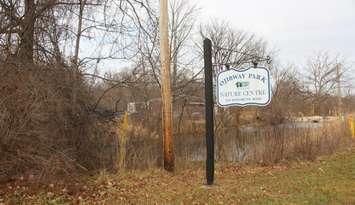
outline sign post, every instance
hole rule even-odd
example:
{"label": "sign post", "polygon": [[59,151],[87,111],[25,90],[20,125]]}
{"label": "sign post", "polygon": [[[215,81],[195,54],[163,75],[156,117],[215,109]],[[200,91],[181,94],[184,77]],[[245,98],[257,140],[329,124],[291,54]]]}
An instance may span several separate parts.
{"label": "sign post", "polygon": [[[216,85],[217,104],[221,107],[240,106],[240,107],[251,106],[267,106],[271,100],[271,86],[270,73],[268,69],[264,67],[257,67],[257,62],[254,62],[254,67],[234,69],[228,66],[228,70],[218,73]],[[207,153],[206,162],[206,171],[207,185],[213,185],[214,179],[214,114],[213,85],[212,43],[210,39],[206,38],[203,43],[204,53],[204,64],[205,86],[205,120],[206,142]],[[269,57],[265,60],[270,61]]]}
{"label": "sign post", "polygon": [[206,141],[207,150],[206,167],[206,171],[207,185],[212,185],[214,180],[214,115],[213,88],[212,56],[212,44],[211,40],[206,38],[204,41],[204,63],[205,85],[205,119]]}

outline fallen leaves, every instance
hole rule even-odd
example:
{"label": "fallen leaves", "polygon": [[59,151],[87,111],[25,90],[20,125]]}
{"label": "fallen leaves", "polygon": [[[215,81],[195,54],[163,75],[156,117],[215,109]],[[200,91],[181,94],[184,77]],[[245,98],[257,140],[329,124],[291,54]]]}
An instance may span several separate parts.
{"label": "fallen leaves", "polygon": [[[45,200],[71,204],[182,204],[236,204],[251,202],[258,202],[263,199],[286,198],[300,192],[307,193],[304,189],[315,187],[313,177],[324,177],[328,174],[330,167],[325,168],[321,166],[325,163],[316,162],[312,164],[303,162],[297,164],[277,165],[265,167],[249,166],[244,166],[233,164],[217,164],[216,169],[216,185],[207,187],[202,186],[205,182],[205,174],[203,168],[182,170],[172,175],[161,170],[135,171],[117,174],[101,173],[93,179],[76,179],[60,180],[35,188],[33,184],[24,184],[26,179],[19,178],[17,182],[7,184],[4,189],[0,189],[0,193],[4,193],[5,198],[0,198],[0,205],[6,204],[7,201],[17,193],[16,197],[20,197],[18,201],[30,201],[32,205],[40,200],[40,195]],[[302,180],[297,180],[287,174],[292,174]],[[308,176],[307,180],[302,176]],[[298,166],[298,170],[293,168]]]}

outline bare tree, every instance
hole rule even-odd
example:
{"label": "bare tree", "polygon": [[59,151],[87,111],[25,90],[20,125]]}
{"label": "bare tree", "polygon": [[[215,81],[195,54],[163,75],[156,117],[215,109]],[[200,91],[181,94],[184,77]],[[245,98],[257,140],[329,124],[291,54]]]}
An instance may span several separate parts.
{"label": "bare tree", "polygon": [[[183,93],[186,86],[196,80],[198,76],[193,69],[196,65],[196,60],[198,60],[191,51],[193,50],[193,41],[191,40],[195,26],[197,9],[195,5],[190,4],[184,0],[174,0],[170,2],[170,10],[169,8],[170,16],[169,28],[170,36],[170,47],[172,70],[172,86],[174,99]],[[147,25],[146,30],[149,31],[149,35],[142,35],[140,39],[138,57],[136,60],[137,67],[136,71],[143,73],[149,73],[150,81],[154,80],[160,87],[160,66],[159,57],[160,53],[158,44],[159,40],[158,33],[158,16],[157,12],[153,12],[155,21],[151,24]]]}
{"label": "bare tree", "polygon": [[[146,32],[143,25],[149,21],[151,9],[150,0],[135,1],[131,0],[119,0],[121,1],[107,0],[102,1],[94,0],[50,0],[46,1],[38,0],[0,0],[0,19],[2,23],[0,26],[0,46],[16,56],[20,56],[22,60],[32,62],[34,57],[46,60],[59,53],[68,58],[72,50],[73,54],[72,61],[81,64],[93,60],[127,58],[128,54],[134,57],[131,47],[140,33]],[[79,53],[81,46],[79,41],[83,38],[96,42],[90,44],[96,46],[96,52],[89,52]]]}
{"label": "bare tree", "polygon": [[[328,97],[333,94],[334,96],[336,89],[336,85],[340,86],[340,79],[346,80],[343,77],[347,70],[346,68],[339,70],[342,64],[344,66],[343,60],[338,57],[339,56],[332,57],[326,52],[319,52],[312,57],[308,59],[306,70],[305,79],[310,91],[312,93],[313,103],[313,114],[318,115],[322,113],[322,108],[323,104]],[[342,82],[345,83],[345,81]]]}
{"label": "bare tree", "polygon": [[[267,55],[266,42],[260,38],[258,38],[253,34],[241,30],[237,30],[231,27],[227,22],[223,21],[216,20],[212,20],[212,22],[206,25],[202,25],[200,28],[200,33],[202,38],[208,37],[207,38],[211,39],[213,47],[212,58],[213,58],[213,62],[216,66],[216,71],[224,69],[223,67],[227,64],[231,66],[236,67],[244,66],[251,63],[255,60],[258,60],[258,57],[263,57]],[[201,50],[202,52],[202,48],[200,45]]]}
{"label": "bare tree", "polygon": [[[0,0],[0,4],[1,6],[0,19],[2,19],[2,24],[0,28],[0,33],[3,37],[4,33],[8,38],[8,43],[12,43],[11,38],[12,40],[13,34],[17,34],[18,40],[17,56],[25,62],[33,63],[33,53],[35,25],[36,21],[36,16],[40,14],[37,10],[37,5],[35,5],[35,0],[13,1]],[[19,9],[23,6],[23,10]]]}
{"label": "bare tree", "polygon": [[172,85],[173,89],[177,89],[177,84],[179,80],[183,75],[185,70],[190,66],[192,59],[186,57],[192,55],[191,50],[191,45],[192,41],[189,41],[195,27],[196,15],[198,10],[196,5],[189,5],[186,0],[175,0],[170,2],[170,14],[171,18],[170,23],[170,48],[172,67]]}

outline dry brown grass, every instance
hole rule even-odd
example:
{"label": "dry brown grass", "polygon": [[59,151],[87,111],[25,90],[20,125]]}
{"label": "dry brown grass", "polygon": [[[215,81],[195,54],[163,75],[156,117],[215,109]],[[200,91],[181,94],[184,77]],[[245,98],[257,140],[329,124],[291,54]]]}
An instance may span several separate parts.
{"label": "dry brown grass", "polygon": [[354,192],[355,188],[354,174],[355,166],[355,149],[351,148],[327,157],[321,157],[313,162],[304,161],[288,163],[282,163],[270,166],[239,165],[234,163],[217,163],[215,171],[215,186],[205,187],[205,170],[202,164],[196,164],[186,169],[179,170],[172,174],[160,169],[156,169],[141,171],[130,171],[126,173],[114,174],[103,172],[93,177],[53,181],[49,184],[36,188],[25,180],[10,183],[3,187],[0,186],[0,195],[6,204],[117,204],[241,204],[354,204],[355,200]]}
{"label": "dry brown grass", "polygon": [[[216,128],[215,137],[215,160],[222,161],[268,165],[286,161],[313,160],[319,156],[331,154],[338,150],[348,146],[350,139],[349,130],[345,122],[341,121],[332,121],[334,122],[314,123],[297,125],[292,123],[272,126],[264,125],[265,126],[257,125],[249,128],[245,127],[238,127],[231,123],[223,123]],[[148,122],[146,127],[141,121],[138,126],[131,120],[131,130],[128,136],[127,151],[127,163],[126,167],[129,169],[144,169],[161,165],[162,153],[161,143],[162,139],[159,131],[159,124],[156,128]],[[206,153],[204,130],[204,123],[188,119],[183,121],[181,128],[174,133],[174,144],[177,167],[185,167],[194,162],[204,162]]]}

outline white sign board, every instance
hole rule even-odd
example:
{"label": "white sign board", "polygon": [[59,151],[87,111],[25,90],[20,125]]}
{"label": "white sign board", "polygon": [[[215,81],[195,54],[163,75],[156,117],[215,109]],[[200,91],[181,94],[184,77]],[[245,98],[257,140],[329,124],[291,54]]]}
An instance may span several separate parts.
{"label": "white sign board", "polygon": [[250,105],[257,106],[265,106],[269,104],[271,100],[271,90],[270,73],[268,69],[263,67],[253,67],[245,69],[232,69],[220,72],[217,77],[217,101],[218,105],[223,107],[232,106],[246,106]]}

